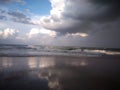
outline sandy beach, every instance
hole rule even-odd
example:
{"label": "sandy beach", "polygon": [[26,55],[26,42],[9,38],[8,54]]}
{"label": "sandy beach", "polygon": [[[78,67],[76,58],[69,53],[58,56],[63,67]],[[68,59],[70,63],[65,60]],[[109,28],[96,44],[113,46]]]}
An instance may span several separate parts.
{"label": "sandy beach", "polygon": [[0,57],[0,90],[25,90],[29,89],[30,90],[116,90],[120,89],[120,56],[116,56],[96,57],[85,57],[57,56],[41,56],[39,57]]}

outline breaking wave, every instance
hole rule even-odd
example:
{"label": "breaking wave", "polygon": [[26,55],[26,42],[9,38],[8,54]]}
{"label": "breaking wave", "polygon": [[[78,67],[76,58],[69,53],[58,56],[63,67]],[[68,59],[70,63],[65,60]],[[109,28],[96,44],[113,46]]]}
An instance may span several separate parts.
{"label": "breaking wave", "polygon": [[49,46],[33,45],[0,45],[0,56],[34,56],[49,55],[57,55],[72,56],[95,56],[110,55],[120,55],[120,50],[118,49],[111,49],[95,48],[89,48],[73,47],[57,46]]}

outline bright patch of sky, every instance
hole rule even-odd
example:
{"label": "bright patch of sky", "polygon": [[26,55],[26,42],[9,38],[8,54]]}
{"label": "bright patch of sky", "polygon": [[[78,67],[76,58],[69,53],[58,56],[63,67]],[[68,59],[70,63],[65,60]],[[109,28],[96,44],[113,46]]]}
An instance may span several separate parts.
{"label": "bright patch of sky", "polygon": [[22,1],[21,3],[16,2],[6,3],[7,5],[6,6],[2,5],[0,5],[1,8],[1,6],[6,8],[6,7],[10,9],[11,10],[27,11],[28,11],[35,14],[40,15],[49,15],[51,9],[51,5],[49,1],[50,0],[23,0],[25,1],[19,0],[17,1]]}
{"label": "bright patch of sky", "polygon": [[47,15],[45,14],[49,15],[49,11],[51,10],[51,5],[49,1],[50,0],[34,0],[36,1],[30,0],[26,0],[27,2],[25,6],[26,10],[28,8],[30,11],[36,14],[43,15]]}

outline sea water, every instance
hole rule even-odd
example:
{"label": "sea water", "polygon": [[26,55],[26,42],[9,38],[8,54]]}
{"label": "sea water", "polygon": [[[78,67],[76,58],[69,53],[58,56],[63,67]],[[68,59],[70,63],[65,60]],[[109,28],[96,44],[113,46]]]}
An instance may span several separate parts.
{"label": "sea water", "polygon": [[0,56],[34,56],[49,55],[55,55],[70,56],[94,56],[109,55],[120,55],[120,50],[118,49],[114,49],[116,50],[112,49],[98,48],[88,48],[78,47],[74,47],[58,46],[49,46],[33,45],[0,45]]}

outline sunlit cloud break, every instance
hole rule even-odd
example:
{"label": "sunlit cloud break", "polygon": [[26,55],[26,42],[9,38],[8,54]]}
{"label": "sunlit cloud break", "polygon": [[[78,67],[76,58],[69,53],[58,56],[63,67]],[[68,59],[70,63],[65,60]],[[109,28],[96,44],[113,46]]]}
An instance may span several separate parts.
{"label": "sunlit cloud break", "polygon": [[28,38],[31,38],[36,35],[42,35],[40,34],[44,35],[47,35],[51,37],[56,37],[57,36],[57,32],[49,30],[42,28],[41,29],[37,28],[32,28],[29,33],[27,33]]}
{"label": "sunlit cloud break", "polygon": [[65,36],[69,36],[67,37],[72,36],[77,37],[75,36],[83,37],[87,37],[89,35],[86,33],[75,33],[69,34],[69,33]]}

